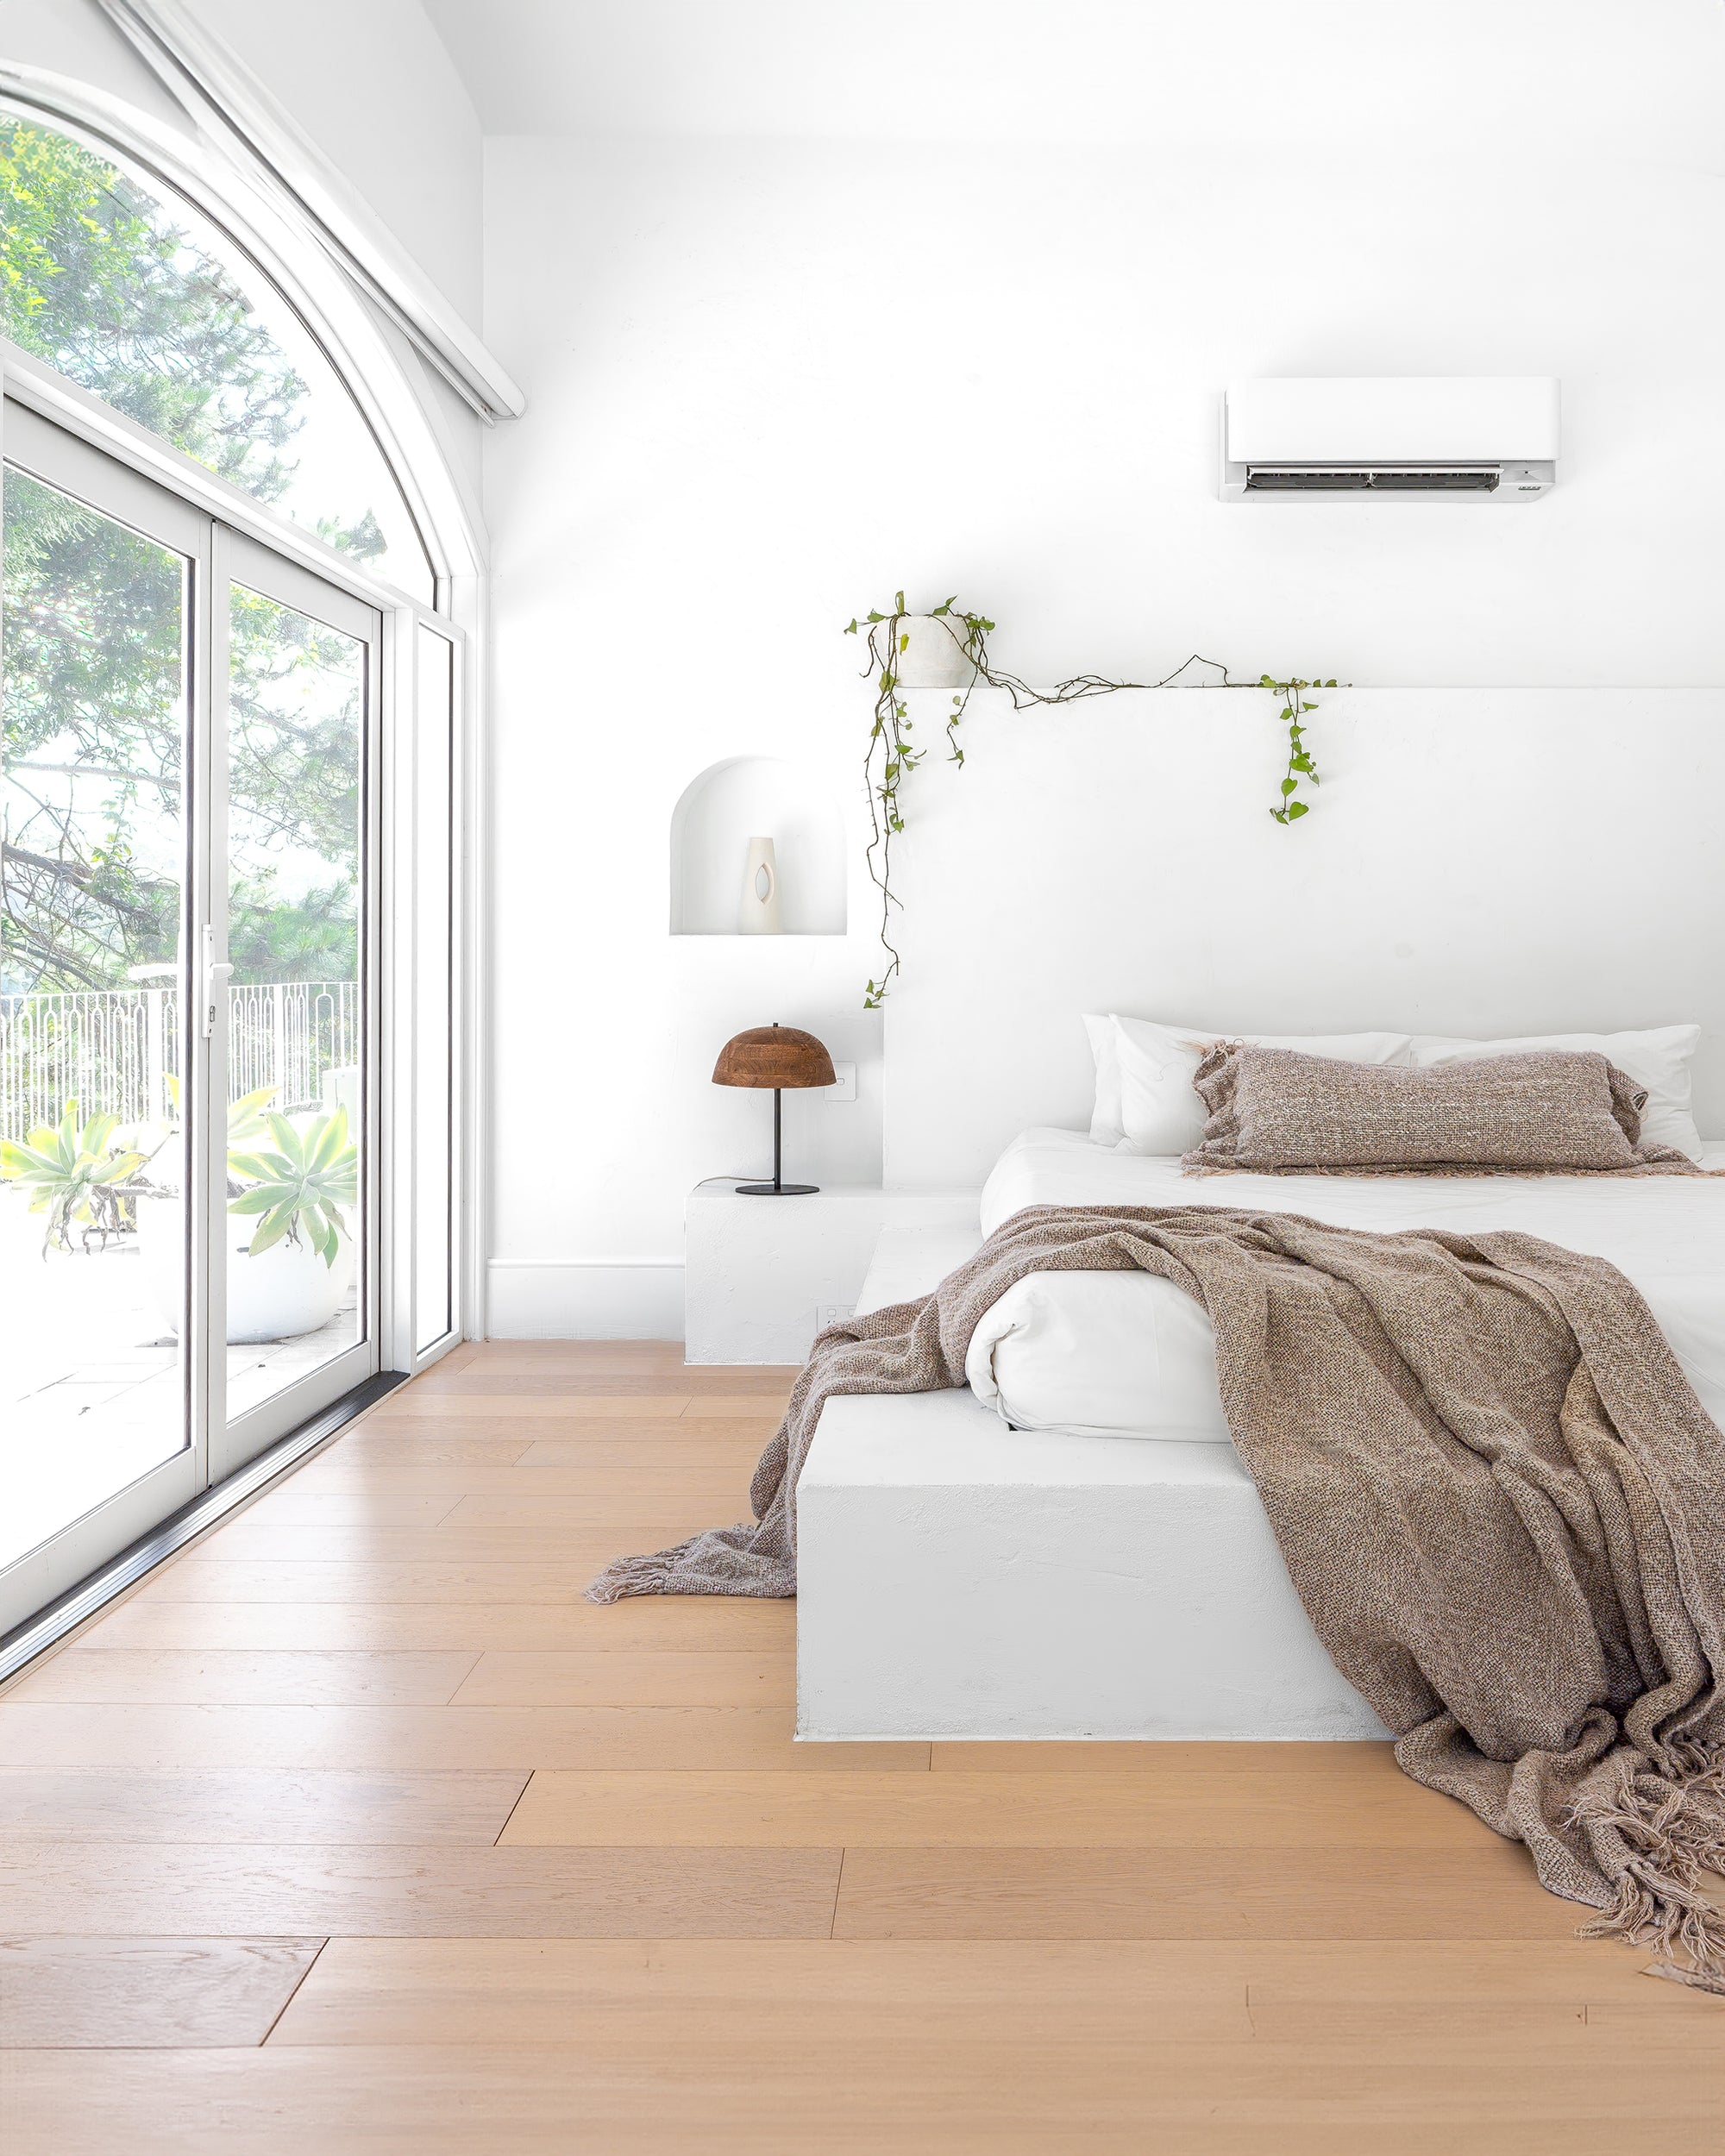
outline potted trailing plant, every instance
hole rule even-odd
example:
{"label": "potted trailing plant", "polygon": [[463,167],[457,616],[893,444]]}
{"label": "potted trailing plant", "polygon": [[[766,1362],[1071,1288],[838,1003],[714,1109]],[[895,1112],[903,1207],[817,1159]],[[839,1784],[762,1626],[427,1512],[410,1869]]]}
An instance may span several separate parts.
{"label": "potted trailing plant", "polygon": [[936,689],[947,693],[949,704],[935,722],[945,730],[950,761],[962,767],[966,757],[956,735],[978,681],[1007,693],[1015,711],[1069,703],[1104,693],[1170,686],[1196,666],[1218,676],[1202,686],[1266,691],[1281,701],[1280,718],[1289,727],[1289,754],[1271,817],[1288,827],[1307,816],[1310,804],[1295,799],[1302,779],[1315,787],[1320,778],[1302,721],[1317,705],[1302,699],[1313,687],[1337,687],[1337,681],[1263,674],[1251,683],[1233,680],[1226,667],[1195,654],[1158,681],[1138,683],[1091,674],[1076,675],[1044,692],[994,666],[987,642],[996,624],[962,608],[954,596],[924,614],[910,611],[900,590],[890,611],[875,609],[850,621],[844,633],[863,636],[868,656],[862,673],[874,680],[876,698],[863,766],[872,829],[865,860],[881,899],[880,941],[888,960],[880,979],[869,979],[863,1008],[880,1008],[901,965],[892,937],[892,910],[901,904],[893,887],[892,839],[905,830],[900,789],[928,751],[911,739],[915,724],[902,697],[906,691]]}

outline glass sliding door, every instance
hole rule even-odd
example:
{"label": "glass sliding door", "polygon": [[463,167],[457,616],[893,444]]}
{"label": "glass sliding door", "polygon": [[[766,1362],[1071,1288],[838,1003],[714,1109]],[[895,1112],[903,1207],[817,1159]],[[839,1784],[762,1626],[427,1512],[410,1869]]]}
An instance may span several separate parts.
{"label": "glass sliding door", "polygon": [[210,545],[207,523],[172,495],[42,422],[8,408],[3,441],[3,743],[0,784],[0,1631],[29,1610],[43,1579],[101,1544],[104,1516],[122,1543],[191,1495],[201,1474],[193,1405],[202,1388],[191,1326],[195,1241],[185,1194],[201,1181],[186,1132],[198,1113],[204,1072],[188,1031],[193,916],[201,894],[197,731],[204,688],[195,659],[196,611]]}
{"label": "glass sliding door", "polygon": [[380,618],[354,599],[235,536],[223,534],[218,548],[227,715],[219,774],[229,1007],[223,1047],[229,1120],[224,1230],[227,1464],[237,1464],[377,1368],[371,1144],[373,1000],[373,734]]}
{"label": "glass sliding door", "polygon": [[223,533],[217,548],[219,672],[225,707],[217,784],[229,1020],[221,1045],[229,1117],[223,1242],[227,1426],[214,1451],[216,1472],[227,1471],[377,1369],[374,1109],[375,774],[380,617],[348,594],[236,535]]}
{"label": "glass sliding door", "polygon": [[[392,1361],[410,1364],[416,1339],[411,1279],[386,1343],[380,1251],[380,914],[383,613],[340,585],[229,524],[8,397],[3,419],[3,750],[0,790],[0,1633],[19,1622],[196,1495]],[[448,1332],[448,868],[426,856],[430,927],[400,932],[406,1011],[423,977],[430,1011],[426,1331]],[[436,816],[447,825],[452,646],[430,636],[433,753],[422,779]],[[393,1132],[400,1240],[417,1236],[411,1097]]]}

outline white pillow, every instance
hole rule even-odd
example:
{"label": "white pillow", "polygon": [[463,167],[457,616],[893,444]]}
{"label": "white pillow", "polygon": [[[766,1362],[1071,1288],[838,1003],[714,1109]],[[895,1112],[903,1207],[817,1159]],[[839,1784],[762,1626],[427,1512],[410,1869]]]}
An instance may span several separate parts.
{"label": "white pillow", "polygon": [[[1143,1155],[1171,1156],[1191,1150],[1201,1143],[1208,1113],[1192,1083],[1201,1056],[1217,1039],[1236,1039],[1252,1045],[1289,1049],[1312,1056],[1383,1066],[1408,1062],[1412,1037],[1403,1033],[1375,1032],[1332,1037],[1282,1037],[1165,1025],[1114,1015],[1112,1021],[1120,1085],[1120,1118],[1125,1149]],[[1098,1115],[1103,1106],[1099,1060]]]}
{"label": "white pillow", "polygon": [[1084,1014],[1083,1020],[1095,1069],[1095,1100],[1090,1128],[1091,1143],[1111,1148],[1118,1147],[1125,1138],[1121,1122],[1121,1081],[1111,1018],[1106,1014]]}
{"label": "white pillow", "polygon": [[1483,1041],[1441,1037],[1414,1037],[1411,1059],[1420,1067],[1446,1066],[1474,1058],[1545,1050],[1600,1053],[1647,1090],[1649,1097],[1642,1117],[1642,1142],[1671,1145],[1698,1162],[1703,1148],[1692,1113],[1690,1063],[1701,1035],[1698,1025],[1681,1025],[1611,1034],[1585,1033]]}

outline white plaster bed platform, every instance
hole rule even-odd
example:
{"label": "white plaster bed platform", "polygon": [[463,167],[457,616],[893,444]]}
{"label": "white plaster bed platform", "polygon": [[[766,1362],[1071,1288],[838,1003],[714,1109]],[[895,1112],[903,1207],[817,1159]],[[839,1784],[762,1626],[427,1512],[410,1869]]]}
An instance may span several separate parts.
{"label": "white plaster bed platform", "polygon": [[[1330,1664],[1291,1586],[1255,1491],[1229,1445],[1011,1431],[967,1388],[928,1395],[839,1398],[826,1404],[799,1485],[798,1735],[810,1739],[1363,1739],[1386,1733],[1370,1708]],[[977,1246],[980,1232],[947,1226],[886,1228],[857,1307],[867,1310],[925,1292]]]}

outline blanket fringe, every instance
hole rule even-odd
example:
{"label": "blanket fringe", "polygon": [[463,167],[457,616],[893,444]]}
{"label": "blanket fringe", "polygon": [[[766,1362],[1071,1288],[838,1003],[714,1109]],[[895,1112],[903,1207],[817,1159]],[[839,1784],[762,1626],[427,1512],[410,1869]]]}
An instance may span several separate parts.
{"label": "blanket fringe", "polygon": [[1725,1914],[1700,1887],[1701,1874],[1725,1870],[1725,1758],[1688,1744],[1678,1775],[1659,1773],[1640,1754],[1624,1753],[1615,1784],[1583,1797],[1569,1815],[1593,1834],[1615,1835],[1625,1849],[1612,1902],[1579,1927],[1579,1936],[1616,1936],[1634,1946],[1653,1946],[1662,1959],[1643,1972],[1725,1996]]}
{"label": "blanket fringe", "polygon": [[590,1602],[604,1605],[632,1596],[668,1593],[675,1564],[687,1556],[697,1537],[693,1537],[661,1551],[624,1557],[613,1562],[592,1581],[585,1590],[585,1598]]}

